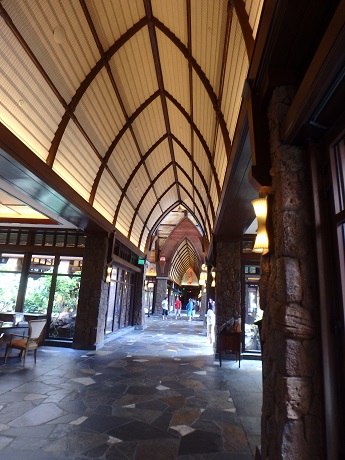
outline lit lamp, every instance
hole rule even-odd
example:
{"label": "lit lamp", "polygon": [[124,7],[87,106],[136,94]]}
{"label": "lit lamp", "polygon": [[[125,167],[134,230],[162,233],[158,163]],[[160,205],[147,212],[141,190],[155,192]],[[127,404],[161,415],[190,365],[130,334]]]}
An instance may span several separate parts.
{"label": "lit lamp", "polygon": [[211,286],[213,289],[216,285],[216,283],[215,279],[216,273],[214,269],[211,271],[212,279]]}
{"label": "lit lamp", "polygon": [[108,265],[107,270],[106,283],[110,283],[111,279],[112,268],[113,267],[109,266]]}
{"label": "lit lamp", "polygon": [[148,313],[148,317],[150,317],[150,311],[152,308],[152,294],[154,286],[154,283],[150,281],[147,285],[147,286],[149,293],[149,304]]}
{"label": "lit lamp", "polygon": [[267,197],[263,198],[259,198],[252,201],[258,224],[257,234],[252,252],[258,253],[265,254],[267,253],[269,248],[268,243],[268,237],[266,228],[267,208]]}

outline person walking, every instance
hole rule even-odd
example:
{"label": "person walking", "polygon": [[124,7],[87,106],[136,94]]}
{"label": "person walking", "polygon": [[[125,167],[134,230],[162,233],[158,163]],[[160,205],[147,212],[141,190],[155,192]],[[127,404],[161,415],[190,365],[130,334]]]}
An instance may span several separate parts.
{"label": "person walking", "polygon": [[207,341],[212,345],[214,344],[215,338],[215,332],[214,334],[215,327],[215,314],[213,308],[214,307],[209,306],[206,316],[207,328]]}
{"label": "person walking", "polygon": [[192,317],[193,307],[193,303],[192,299],[189,299],[188,304],[187,302],[186,308],[188,319],[188,321],[191,321]]}
{"label": "person walking", "polygon": [[177,319],[177,317],[181,317],[181,310],[182,304],[181,300],[177,297],[174,304],[175,312],[175,319]]}
{"label": "person walking", "polygon": [[169,298],[165,297],[162,302],[162,318],[163,320],[168,319],[168,310],[169,308],[168,303],[168,299]]}

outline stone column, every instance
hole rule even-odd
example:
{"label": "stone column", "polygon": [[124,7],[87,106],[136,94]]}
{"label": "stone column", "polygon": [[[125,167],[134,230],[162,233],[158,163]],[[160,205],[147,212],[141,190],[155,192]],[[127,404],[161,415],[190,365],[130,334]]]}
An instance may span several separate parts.
{"label": "stone column", "polygon": [[145,304],[145,298],[144,300],[145,293],[144,289],[145,271],[145,265],[140,272],[136,273],[135,278],[136,280],[134,288],[133,317],[133,324],[135,327],[135,329],[143,329],[145,325],[145,310],[144,312]]}
{"label": "stone column", "polygon": [[216,318],[217,327],[221,325],[232,317],[241,317],[241,245],[240,241],[216,241],[216,270],[217,274],[215,296],[216,314]]}
{"label": "stone column", "polygon": [[90,349],[96,349],[98,345],[102,344],[104,339],[104,333],[108,299],[109,285],[105,282],[107,258],[109,243],[107,236],[101,235],[88,235],[86,241],[86,245],[83,260],[83,267],[80,286],[79,298],[75,332],[73,344],[73,348]]}
{"label": "stone column", "polygon": [[270,245],[270,252],[261,258],[260,306],[264,310],[262,332],[263,348],[262,352],[263,366],[262,452],[262,459],[291,459],[308,460],[312,458],[325,458],[322,433],[323,429],[320,336],[317,290],[314,282],[317,278],[314,249],[311,236],[313,230],[311,224],[312,202],[308,192],[311,188],[306,173],[305,154],[301,148],[280,144],[279,125],[289,107],[290,101],[290,90],[282,86],[274,91],[268,115],[270,125],[272,192],[270,196],[268,222]]}
{"label": "stone column", "polygon": [[162,314],[162,308],[161,304],[166,295],[168,277],[156,277],[156,282],[155,309],[155,313],[160,314]]}

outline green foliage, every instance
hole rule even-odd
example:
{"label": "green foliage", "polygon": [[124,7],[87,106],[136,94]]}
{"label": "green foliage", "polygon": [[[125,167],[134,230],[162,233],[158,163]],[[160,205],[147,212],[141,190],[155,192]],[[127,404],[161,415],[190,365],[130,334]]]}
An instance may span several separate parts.
{"label": "green foliage", "polygon": [[0,311],[15,311],[16,302],[18,291],[20,278],[20,274],[12,273],[0,273]]}
{"label": "green foliage", "polygon": [[[47,311],[51,286],[52,277],[49,275],[44,276],[29,277],[25,298],[24,307],[24,313],[38,313],[45,314]],[[71,312],[76,310],[78,301],[80,277],[58,276],[57,279],[53,307],[53,313],[59,313],[63,311],[67,311]]]}
{"label": "green foliage", "polygon": [[51,285],[52,277],[48,275],[44,276],[37,275],[28,277],[28,282],[26,292],[24,304],[24,313],[36,313],[45,314],[47,310]]}
{"label": "green foliage", "polygon": [[76,311],[77,309],[79,291],[80,277],[59,276],[57,279],[53,307],[53,313],[59,313],[63,311],[67,311],[71,313]]}

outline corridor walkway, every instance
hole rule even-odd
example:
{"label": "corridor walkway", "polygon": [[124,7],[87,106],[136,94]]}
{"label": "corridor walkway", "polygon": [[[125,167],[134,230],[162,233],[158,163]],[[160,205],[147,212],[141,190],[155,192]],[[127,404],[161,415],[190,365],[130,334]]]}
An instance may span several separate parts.
{"label": "corridor walkway", "polygon": [[199,318],[189,323],[185,317],[175,320],[171,316],[166,322],[157,316],[151,316],[144,331],[131,329],[98,351],[88,352],[62,348],[44,347],[39,348],[36,367],[30,354],[27,359],[26,368],[22,367],[17,358],[10,358],[7,365],[0,364],[0,460],[7,460],[83,460],[170,460],[174,459],[253,460],[256,445],[260,444],[261,382],[261,361],[242,360],[240,369],[234,360],[224,360],[221,368],[206,340],[206,334]]}

